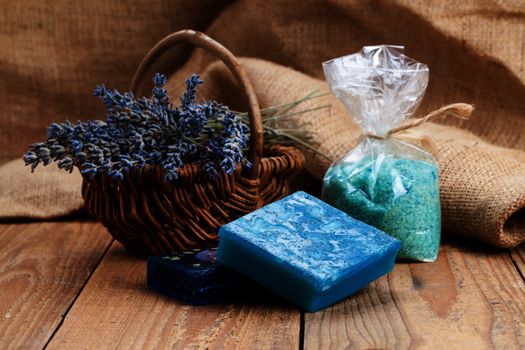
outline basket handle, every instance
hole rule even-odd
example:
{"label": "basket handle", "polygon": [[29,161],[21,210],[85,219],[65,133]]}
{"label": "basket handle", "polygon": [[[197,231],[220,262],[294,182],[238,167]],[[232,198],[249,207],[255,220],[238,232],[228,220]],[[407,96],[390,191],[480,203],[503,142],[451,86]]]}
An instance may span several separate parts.
{"label": "basket handle", "polygon": [[165,37],[161,40],[152,48],[148,52],[140,64],[133,78],[130,90],[135,94],[139,83],[143,79],[145,74],[148,70],[159,57],[173,45],[182,42],[188,42],[196,46],[209,51],[223,62],[230,70],[238,83],[242,88],[244,97],[247,103],[251,137],[250,138],[250,148],[249,159],[253,166],[248,174],[249,178],[254,179],[258,176],[258,169],[263,150],[263,129],[261,116],[258,102],[252,85],[245,71],[234,55],[226,48],[222,45],[208,36],[200,32],[192,30],[181,30]]}

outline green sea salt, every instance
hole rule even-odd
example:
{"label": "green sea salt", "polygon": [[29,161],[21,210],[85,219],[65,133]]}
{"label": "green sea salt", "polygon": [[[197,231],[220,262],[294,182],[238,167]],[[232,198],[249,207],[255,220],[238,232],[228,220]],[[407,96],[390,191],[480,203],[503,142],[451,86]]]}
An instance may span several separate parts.
{"label": "green sea salt", "polygon": [[360,142],[343,157],[332,164],[324,178],[323,199],[354,217],[386,232],[402,242],[402,248],[398,255],[399,260],[434,261],[438,254],[441,226],[441,217],[437,161],[432,155],[418,145],[421,138],[413,133],[411,139],[414,143],[403,141],[403,134],[425,122],[424,118],[407,121],[414,115],[428,85],[429,67],[403,54],[403,47],[385,45],[365,46],[357,53],[332,59],[323,63],[323,71],[331,91],[344,105],[353,121],[362,131],[363,136]]}
{"label": "green sea salt", "polygon": [[380,159],[368,156],[356,161],[339,163],[334,164],[328,171],[324,179],[322,196],[323,200],[344,211],[353,217],[380,229],[398,239],[402,242],[402,248],[398,255],[400,260],[434,261],[437,257],[439,247],[441,227],[441,216],[437,164],[424,160],[402,159],[390,155]]}

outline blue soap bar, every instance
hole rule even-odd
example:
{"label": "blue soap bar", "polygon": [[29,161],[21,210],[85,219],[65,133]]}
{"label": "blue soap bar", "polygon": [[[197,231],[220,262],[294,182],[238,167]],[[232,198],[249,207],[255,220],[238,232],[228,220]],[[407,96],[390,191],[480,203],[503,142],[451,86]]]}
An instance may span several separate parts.
{"label": "blue soap bar", "polygon": [[393,269],[396,255],[401,246],[400,242],[377,229],[353,218],[320,200],[303,192],[297,192],[287,197],[268,205],[239,219],[225,225],[219,231],[220,238],[217,261],[238,271],[306,310],[313,312],[326,307],[348,296]]}
{"label": "blue soap bar", "polygon": [[235,300],[244,300],[246,296],[255,295],[254,291],[260,288],[248,279],[223,265],[216,262],[216,250],[196,250],[191,251],[177,252],[167,256],[149,256],[147,262],[147,286],[153,290],[194,305],[201,305],[227,302]]}

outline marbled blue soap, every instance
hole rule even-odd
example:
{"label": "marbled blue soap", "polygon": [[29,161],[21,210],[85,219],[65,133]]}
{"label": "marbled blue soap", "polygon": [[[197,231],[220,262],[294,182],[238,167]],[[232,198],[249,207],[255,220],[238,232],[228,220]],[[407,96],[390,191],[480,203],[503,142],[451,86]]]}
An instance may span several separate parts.
{"label": "marbled blue soap", "polygon": [[392,270],[397,252],[400,248],[400,242],[377,229],[353,218],[320,200],[303,192],[297,192],[223,226],[219,232],[220,239],[217,260],[249,277],[264,286],[305,309],[313,312],[328,306],[353,293],[374,280]]}

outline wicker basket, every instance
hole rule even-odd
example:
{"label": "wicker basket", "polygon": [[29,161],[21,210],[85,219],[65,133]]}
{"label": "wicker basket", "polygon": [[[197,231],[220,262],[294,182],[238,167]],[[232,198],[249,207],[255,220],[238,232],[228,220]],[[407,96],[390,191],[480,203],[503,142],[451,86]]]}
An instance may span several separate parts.
{"label": "wicker basket", "polygon": [[130,250],[140,255],[159,255],[176,251],[215,246],[218,240],[217,231],[224,224],[288,194],[289,190],[289,180],[303,168],[304,156],[297,148],[276,146],[263,150],[262,120],[256,96],[244,70],[230,51],[204,34],[190,30],[184,30],[167,36],[148,52],[138,69],[130,88],[135,93],[138,82],[156,59],[172,45],[182,42],[187,42],[209,51],[224,62],[242,88],[248,105],[251,134],[249,159],[254,166],[250,171],[239,166],[232,175],[222,174],[220,178],[213,181],[204,176],[198,164],[186,164],[180,171],[180,177],[173,185],[165,182],[162,167],[152,165],[130,171],[121,182],[99,173],[92,179],[84,177],[82,190],[85,206],[90,213],[106,226],[112,236]]}

